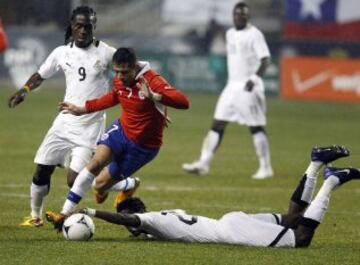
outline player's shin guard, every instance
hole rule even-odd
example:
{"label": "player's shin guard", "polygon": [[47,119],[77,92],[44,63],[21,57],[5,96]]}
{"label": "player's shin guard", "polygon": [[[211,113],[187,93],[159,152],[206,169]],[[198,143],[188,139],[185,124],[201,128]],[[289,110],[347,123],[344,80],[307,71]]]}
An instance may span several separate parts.
{"label": "player's shin guard", "polygon": [[37,218],[41,218],[42,214],[43,205],[44,197],[48,194],[49,188],[49,186],[47,185],[37,185],[33,183],[32,182],[30,190],[31,200],[31,216]]}
{"label": "player's shin guard", "polygon": [[265,170],[272,170],[270,158],[270,149],[268,139],[266,134],[262,131],[261,131],[252,135],[253,139],[253,143],[255,148],[256,153],[258,157],[259,163],[259,168]]}
{"label": "player's shin guard", "polygon": [[73,186],[68,194],[67,199],[64,204],[61,213],[65,215],[69,215],[70,214],[75,210],[76,206],[80,201],[85,194],[90,190],[91,186],[92,183],[95,177],[87,168],[84,168],[79,174],[76,179]]}
{"label": "player's shin guard", "polygon": [[129,177],[125,179],[120,181],[111,187],[108,191],[125,191],[131,189],[133,189],[135,186],[135,179],[133,177]]}
{"label": "player's shin guard", "polygon": [[331,191],[335,188],[332,186],[334,186],[331,180],[325,180],[323,184],[318,193],[307,209],[304,214],[304,218],[310,219],[313,220],[318,223],[321,223],[328,208],[330,197]]}
{"label": "player's shin guard", "polygon": [[308,206],[312,199],[316,185],[318,173],[322,165],[322,163],[316,162],[311,162],[308,167],[305,173],[296,189],[293,194],[291,198],[292,201],[305,208]]}

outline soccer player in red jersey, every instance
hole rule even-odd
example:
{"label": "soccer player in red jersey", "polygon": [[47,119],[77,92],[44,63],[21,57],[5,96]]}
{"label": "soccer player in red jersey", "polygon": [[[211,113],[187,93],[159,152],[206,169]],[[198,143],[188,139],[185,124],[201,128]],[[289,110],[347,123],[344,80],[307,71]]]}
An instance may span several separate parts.
{"label": "soccer player in red jersey", "polygon": [[0,53],[4,52],[8,47],[9,45],[6,33],[5,33],[1,18],[0,19]]}
{"label": "soccer player in red jersey", "polygon": [[51,212],[46,213],[47,220],[54,224],[56,229],[61,229],[64,219],[74,211],[76,206],[85,194],[93,185],[97,193],[96,198],[98,203],[102,203],[106,199],[109,190],[120,191],[115,200],[115,207],[134,193],[140,182],[137,178],[128,178],[136,171],[155,158],[162,143],[163,130],[168,120],[166,106],[181,109],[189,109],[189,101],[186,96],[174,88],[161,76],[150,68],[149,63],[137,61],[135,51],[130,48],[118,48],[113,57],[113,68],[116,74],[112,91],[101,98],[86,101],[85,106],[79,106],[65,102],[60,103],[60,110],[76,115],[99,111],[120,104],[121,108],[121,115],[102,136],[99,142],[95,154],[89,164],[79,174],[67,197],[61,213]]}

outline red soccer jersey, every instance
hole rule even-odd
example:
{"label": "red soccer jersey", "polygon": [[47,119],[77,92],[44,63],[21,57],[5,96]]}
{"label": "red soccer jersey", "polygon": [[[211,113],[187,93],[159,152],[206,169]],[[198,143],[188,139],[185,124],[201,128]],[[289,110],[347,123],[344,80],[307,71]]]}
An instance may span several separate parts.
{"label": "red soccer jersey", "polygon": [[7,36],[4,30],[1,19],[0,17],[0,53],[4,51],[5,51],[6,48],[8,48],[8,41]]}
{"label": "red soccer jersey", "polygon": [[185,95],[170,85],[164,78],[151,69],[144,72],[142,76],[147,81],[148,85],[152,91],[161,94],[162,98],[160,102],[155,102],[145,97],[142,91],[135,84],[131,87],[127,87],[122,84],[121,80],[116,77],[114,80],[114,85],[112,91],[100,98],[86,101],[86,108],[87,112],[94,112],[108,108],[120,103],[122,108],[121,115],[119,119],[125,134],[128,139],[141,146],[149,148],[157,148],[161,146],[162,142],[163,129],[166,124],[166,117],[167,113],[166,106],[182,109],[187,109],[189,106],[189,100]]}

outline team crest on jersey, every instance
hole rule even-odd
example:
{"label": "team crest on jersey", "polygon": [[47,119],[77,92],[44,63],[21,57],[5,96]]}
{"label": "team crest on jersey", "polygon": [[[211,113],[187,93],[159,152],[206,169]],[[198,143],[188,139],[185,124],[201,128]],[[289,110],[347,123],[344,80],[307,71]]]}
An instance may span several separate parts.
{"label": "team crest on jersey", "polygon": [[94,65],[95,66],[93,66],[96,71],[100,71],[104,68],[103,67],[100,60],[97,60]]}
{"label": "team crest on jersey", "polygon": [[146,99],[145,98],[145,93],[144,92],[140,90],[138,93],[139,98],[142,100]]}

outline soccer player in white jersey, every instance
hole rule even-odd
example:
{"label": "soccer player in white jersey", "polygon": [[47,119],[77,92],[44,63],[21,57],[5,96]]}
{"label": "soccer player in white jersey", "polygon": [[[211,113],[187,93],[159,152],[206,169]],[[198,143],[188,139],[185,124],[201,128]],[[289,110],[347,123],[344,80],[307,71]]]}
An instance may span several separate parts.
{"label": "soccer player in white jersey", "polygon": [[186,163],[182,165],[183,169],[187,172],[203,175],[209,173],[210,162],[221,142],[225,129],[229,122],[235,122],[241,125],[246,125],[249,129],[252,135],[253,142],[259,162],[259,167],[256,173],[252,177],[255,179],[265,179],[273,176],[273,170],[271,165],[269,144],[267,135],[265,131],[266,120],[265,111],[266,113],[264,86],[262,79],[261,79],[270,61],[270,53],[263,34],[253,25],[248,23],[249,13],[249,9],[246,4],[241,2],[236,4],[233,10],[233,15],[234,27],[229,29],[226,34],[227,57],[228,81],[218,100],[211,128],[203,142],[200,158],[196,161],[192,163]]}
{"label": "soccer player in white jersey", "polygon": [[[66,88],[64,101],[82,105],[87,100],[99,97],[107,93],[109,89],[109,73],[115,48],[93,38],[93,31],[96,26],[96,13],[89,6],[80,6],[73,10],[70,23],[65,35],[65,44],[54,49],[36,73],[32,75],[23,87],[10,97],[8,104],[11,109],[21,103],[30,91],[35,89],[59,70],[64,72],[66,80]],[[68,186],[71,187],[77,175],[90,160],[98,139],[105,129],[105,112],[102,111],[82,116],[76,116],[59,113],[45,137],[36,154],[34,161],[37,165],[31,186],[31,216],[25,218],[20,227],[38,227],[43,226],[42,213],[44,198],[48,194],[50,186],[50,179],[55,167],[64,165],[66,156],[70,154],[71,159],[68,171],[67,180]]]}
{"label": "soccer player in white jersey", "polygon": [[188,242],[234,244],[247,246],[268,247],[308,247],[318,226],[322,221],[328,208],[331,192],[345,183],[353,179],[360,179],[360,169],[348,168],[334,168],[324,167],[324,181],[316,197],[311,200],[316,186],[317,176],[322,166],[350,154],[347,148],[339,146],[333,146],[320,148],[316,147],[312,149],[310,163],[291,198],[287,214],[273,214],[269,213],[249,214],[239,211],[227,213],[219,219],[214,219],[201,216],[188,215],[184,210],[168,210],[156,212],[146,212],[144,203],[139,198],[130,198],[118,205],[117,213],[106,212],[88,208],[81,209],[80,212],[99,218],[112,223],[126,226],[130,232],[137,236],[142,233],[158,239],[183,241]]}

